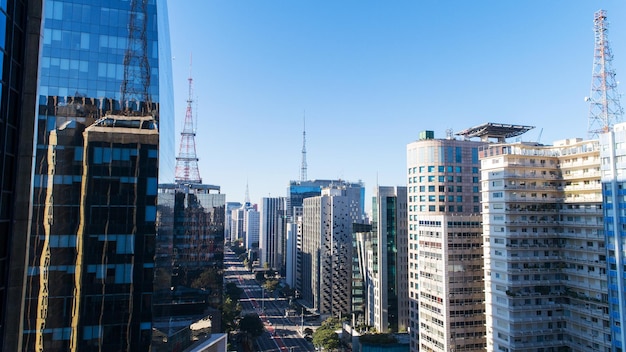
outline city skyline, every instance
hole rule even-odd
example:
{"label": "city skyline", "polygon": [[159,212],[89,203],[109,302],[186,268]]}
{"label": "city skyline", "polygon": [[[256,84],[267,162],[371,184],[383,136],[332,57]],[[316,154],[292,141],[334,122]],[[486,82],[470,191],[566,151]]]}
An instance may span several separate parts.
{"label": "city skyline", "polygon": [[[418,139],[420,130],[435,130],[435,138],[444,138],[448,128],[455,132],[487,122],[509,123],[536,126],[520,138],[549,144],[575,135],[586,139],[589,105],[583,98],[590,95],[593,54],[593,13],[601,8],[607,10],[617,80],[626,75],[626,52],[620,44],[626,36],[626,4],[615,2],[515,2],[430,3],[401,1],[383,5],[372,2],[193,2],[169,2],[177,144],[185,112],[190,55],[194,56],[191,73],[194,80],[200,173],[206,183],[219,185],[229,201],[243,201],[247,182],[253,204],[263,197],[285,196],[289,180],[300,180],[303,119],[306,114],[308,179],[341,179],[364,182],[368,199],[376,185],[406,185],[405,145]],[[210,152],[216,148],[223,151],[220,155]]]}

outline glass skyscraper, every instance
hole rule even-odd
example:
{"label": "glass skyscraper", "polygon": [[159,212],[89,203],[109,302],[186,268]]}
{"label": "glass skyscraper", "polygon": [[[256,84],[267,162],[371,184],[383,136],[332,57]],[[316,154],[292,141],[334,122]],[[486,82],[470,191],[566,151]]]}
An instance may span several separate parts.
{"label": "glass skyscraper", "polygon": [[41,0],[7,0],[0,2],[0,99],[0,334],[0,351],[15,351],[21,313],[21,307],[24,278],[27,237],[23,235],[28,227],[30,173],[32,162],[33,129],[35,108],[41,5]]}
{"label": "glass skyscraper", "polygon": [[614,129],[599,135],[600,147],[602,194],[604,217],[604,226],[607,252],[608,298],[610,318],[611,351],[623,351],[626,339],[626,330],[623,326],[626,322],[626,264],[624,263],[626,246],[626,219],[625,215],[626,201],[626,178],[624,173],[626,156],[626,123],[615,124]]}
{"label": "glass skyscraper", "polygon": [[174,161],[174,132],[166,135],[157,131],[174,131],[166,5],[164,0],[43,0],[37,107],[35,118],[35,145],[31,192],[32,219],[28,231],[26,280],[19,333],[13,346],[15,350],[76,351],[89,350],[97,346],[103,351],[147,351],[150,343],[158,177],[171,178]]}

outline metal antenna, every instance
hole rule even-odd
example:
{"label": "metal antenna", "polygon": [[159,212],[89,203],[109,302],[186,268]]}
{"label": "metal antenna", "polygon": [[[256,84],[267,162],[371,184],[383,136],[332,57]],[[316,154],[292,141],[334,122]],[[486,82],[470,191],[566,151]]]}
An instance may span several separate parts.
{"label": "metal antenna", "polygon": [[620,103],[620,96],[617,90],[617,82],[615,78],[616,74],[612,67],[612,62],[613,58],[608,39],[608,24],[605,10],[600,10],[594,13],[594,27],[595,39],[594,60],[592,74],[591,96],[586,99],[590,104],[590,109],[588,123],[588,135],[590,139],[597,139],[599,134],[609,131],[615,123],[621,121],[623,114],[623,110]]}
{"label": "metal antenna", "polygon": [[198,159],[196,154],[194,121],[192,112],[193,96],[191,70],[192,64],[190,55],[190,75],[188,79],[189,85],[189,95],[187,101],[187,106],[183,129],[181,133],[181,140],[179,150],[179,154],[176,158],[175,181],[177,183],[190,184],[201,184],[202,180],[200,177],[198,165]]}

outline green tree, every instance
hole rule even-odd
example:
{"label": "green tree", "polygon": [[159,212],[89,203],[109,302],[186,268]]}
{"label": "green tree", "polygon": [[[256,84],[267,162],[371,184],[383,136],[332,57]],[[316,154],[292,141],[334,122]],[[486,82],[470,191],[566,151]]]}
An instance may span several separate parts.
{"label": "green tree", "polygon": [[342,325],[342,322],[339,318],[335,317],[330,317],[321,323],[320,328],[326,329],[335,330],[341,329]]}
{"label": "green tree", "polygon": [[231,300],[237,301],[240,299],[243,292],[243,290],[237,286],[237,284],[233,282],[230,282],[225,285],[225,294],[231,298],[233,299]]}
{"label": "green tree", "polygon": [[312,336],[314,332],[315,331],[311,328],[307,327],[308,328],[305,328],[303,332],[304,336]]}
{"label": "green tree", "polygon": [[249,338],[255,339],[263,333],[265,328],[263,323],[259,317],[256,313],[249,313],[244,316],[239,322],[239,329],[246,334]]}
{"label": "green tree", "polygon": [[339,337],[333,330],[326,328],[319,327],[313,334],[312,343],[313,341],[314,346],[321,347],[327,350],[332,351],[339,349],[341,345]]}
{"label": "green tree", "polygon": [[236,324],[235,319],[241,314],[242,308],[240,304],[232,299],[230,296],[226,296],[222,305],[221,309],[222,317],[222,321],[224,325],[224,329],[227,333],[236,329]]}
{"label": "green tree", "polygon": [[271,296],[272,294],[276,289],[278,285],[278,280],[272,279],[268,279],[270,280],[266,280],[263,284],[263,287],[267,293]]}
{"label": "green tree", "polygon": [[263,283],[265,282],[265,275],[263,271],[257,271],[255,274],[255,278],[258,282]]}

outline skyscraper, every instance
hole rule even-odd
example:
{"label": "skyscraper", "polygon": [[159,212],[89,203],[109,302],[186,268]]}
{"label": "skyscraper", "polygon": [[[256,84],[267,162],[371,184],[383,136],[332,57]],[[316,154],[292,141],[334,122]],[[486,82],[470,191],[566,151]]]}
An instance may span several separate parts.
{"label": "skyscraper", "polygon": [[[221,323],[219,309],[222,303],[225,202],[225,195],[221,194],[218,186],[203,184],[176,184],[159,184],[157,263],[159,281],[155,282],[155,300],[159,305],[159,309],[155,311],[155,320],[159,321],[160,329],[167,332],[172,328],[169,324],[174,316],[180,321],[188,320],[189,324],[209,315],[214,333],[220,331]],[[190,290],[191,286],[202,291],[197,293],[189,292],[185,300],[177,298],[181,291]],[[206,279],[200,288],[193,282],[203,275]]]}
{"label": "skyscraper", "polygon": [[373,322],[378,331],[384,332],[390,330],[395,332],[407,330],[409,312],[408,305],[408,237],[407,226],[408,222],[407,211],[407,187],[389,187],[377,186],[372,207],[372,233],[375,237],[372,248],[373,259],[372,278],[373,285],[372,289],[373,295],[372,300],[368,300],[368,304],[373,312]]}
{"label": "skyscraper", "polygon": [[407,145],[408,214],[409,252],[408,269],[411,349],[423,351],[483,351],[485,346],[482,241],[482,219],[480,213],[479,171],[478,148],[485,142],[455,139],[450,135],[445,139],[435,139],[433,131],[422,131],[419,140]]}
{"label": "skyscraper", "polygon": [[608,295],[610,315],[610,328],[612,351],[624,350],[626,338],[626,331],[623,327],[626,322],[626,284],[625,279],[626,267],[624,251],[626,246],[623,239],[626,227],[626,220],[623,215],[626,204],[624,197],[626,193],[626,178],[624,174],[626,155],[626,123],[620,123],[614,125],[614,129],[599,135],[601,175],[603,202],[602,207],[605,213],[604,222],[604,228],[606,240],[608,271]]}
{"label": "skyscraper", "polygon": [[[173,131],[170,87],[158,88],[168,80],[170,62],[165,1],[140,0],[124,1],[58,1],[44,0],[37,109],[32,202],[32,221],[30,225],[25,298],[22,313],[24,317],[10,343],[14,350],[85,350],[97,345],[103,350],[146,350],[150,344],[151,326],[151,303],[155,245],[156,191],[159,163],[173,160],[173,135],[159,134],[157,130]],[[161,167],[164,172],[172,167]]]}
{"label": "skyscraper", "polygon": [[363,207],[361,200],[362,187],[351,187],[348,183],[323,189],[321,195],[304,199],[303,211],[302,248],[302,264],[301,268],[302,282],[302,297],[304,301],[322,314],[330,314],[334,316],[351,314],[352,245],[352,225],[363,221],[361,214]]}
{"label": "skyscraper", "polygon": [[42,2],[38,0],[29,1],[19,0],[10,0],[0,3],[0,20],[2,33],[12,33],[1,38],[0,43],[0,51],[4,59],[0,63],[1,72],[0,83],[0,164],[2,168],[0,175],[0,251],[0,351],[13,351],[18,350],[23,312],[23,291],[25,266],[28,244],[28,236],[22,235],[28,232],[30,217],[30,185],[32,165],[36,102],[37,79],[42,11]]}
{"label": "skyscraper", "polygon": [[406,187],[395,187],[377,186],[372,201],[372,225],[353,224],[353,253],[352,302],[355,324],[363,323],[375,327],[378,332],[396,331],[407,331],[409,314],[408,303],[408,267],[407,198]]}
{"label": "skyscraper", "polygon": [[[546,146],[530,142],[488,144],[480,151],[483,206],[487,350],[529,351],[609,351],[612,343],[612,334],[620,334],[619,324],[611,326],[609,322],[609,310],[614,318],[620,314],[618,301],[609,301],[608,295],[619,292],[617,276],[607,276],[607,269],[616,271],[616,263],[607,262],[607,252],[614,255],[619,242],[614,241],[615,222],[615,210],[619,209],[612,192],[620,184],[611,178],[615,169],[608,159],[602,163],[607,198],[603,207],[600,177],[600,149],[598,141],[572,138]],[[606,205],[607,223],[603,221],[603,209]],[[608,142],[605,158],[610,158]],[[606,225],[608,237],[603,234]],[[622,343],[613,341],[615,346]]]}
{"label": "skyscraper", "polygon": [[285,252],[285,225],[286,221],[285,214],[285,197],[274,197],[276,198],[262,197],[260,207],[260,226],[259,239],[260,263],[263,267],[266,263],[269,268],[280,271],[284,275],[283,259]]}
{"label": "skyscraper", "polygon": [[[365,192],[362,183],[350,183],[340,180],[310,180],[308,181],[290,181],[287,190],[286,204],[287,224],[286,229],[295,229],[292,225],[297,222],[297,217],[298,211],[302,211],[304,199],[321,195],[322,189],[328,187],[335,185],[347,185],[361,189],[360,201],[361,203],[361,217],[364,217]],[[295,255],[285,256],[285,260],[289,259],[293,262],[285,262],[283,266],[287,267],[296,268],[293,279],[296,289],[302,290],[303,276],[308,276],[308,274],[302,272],[302,245],[301,232],[298,232],[294,238],[296,249]]]}

